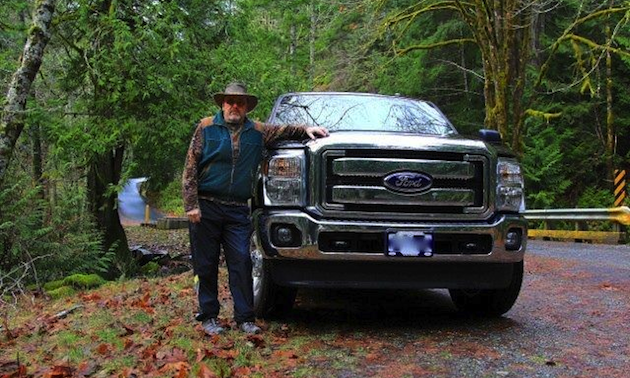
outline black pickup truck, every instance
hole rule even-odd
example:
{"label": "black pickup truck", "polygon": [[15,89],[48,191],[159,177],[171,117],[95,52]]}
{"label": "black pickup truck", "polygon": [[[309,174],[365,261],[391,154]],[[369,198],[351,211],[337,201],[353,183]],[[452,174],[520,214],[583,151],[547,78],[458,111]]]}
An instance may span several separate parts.
{"label": "black pickup truck", "polygon": [[479,139],[462,137],[436,106],[430,103],[397,96],[353,93],[313,93],[288,93],[277,99],[269,123],[319,125],[329,128],[331,136],[303,143],[285,142],[270,150],[261,168],[260,178],[252,205],[255,230],[252,240],[252,250],[255,308],[259,317],[290,310],[299,287],[332,288],[388,288],[395,289],[446,288],[459,311],[486,316],[500,316],[509,310],[517,299],[522,282],[527,223],[519,211],[524,208],[523,178],[516,157],[503,146],[497,132],[481,129]]}

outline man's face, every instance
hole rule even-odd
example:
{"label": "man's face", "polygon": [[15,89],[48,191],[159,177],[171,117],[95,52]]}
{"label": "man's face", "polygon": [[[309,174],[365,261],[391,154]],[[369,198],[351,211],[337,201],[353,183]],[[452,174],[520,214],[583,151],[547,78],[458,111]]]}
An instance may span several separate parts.
{"label": "man's face", "polygon": [[247,112],[247,102],[245,98],[240,96],[225,96],[222,107],[224,118],[228,123],[242,123],[244,119]]}

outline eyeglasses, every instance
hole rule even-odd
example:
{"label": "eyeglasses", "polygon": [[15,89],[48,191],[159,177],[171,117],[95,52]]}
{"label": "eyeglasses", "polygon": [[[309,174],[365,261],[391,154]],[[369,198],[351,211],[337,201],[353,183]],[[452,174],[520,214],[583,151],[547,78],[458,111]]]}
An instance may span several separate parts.
{"label": "eyeglasses", "polygon": [[246,105],[246,100],[242,98],[238,97],[225,97],[223,102],[231,106],[237,106],[241,107]]}

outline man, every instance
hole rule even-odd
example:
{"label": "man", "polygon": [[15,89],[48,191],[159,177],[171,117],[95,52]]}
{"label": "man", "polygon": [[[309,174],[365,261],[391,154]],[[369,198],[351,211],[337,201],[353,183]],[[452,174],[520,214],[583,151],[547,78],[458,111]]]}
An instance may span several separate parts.
{"label": "man", "polygon": [[252,229],[247,202],[252,195],[252,186],[265,146],[279,139],[302,140],[308,138],[325,137],[329,132],[323,127],[275,126],[249,120],[246,114],[254,109],[258,101],[256,97],[247,93],[245,85],[241,83],[231,83],[223,93],[214,94],[214,100],[221,109],[214,117],[202,119],[195,130],[187,155],[183,176],[183,193],[185,210],[188,218],[194,270],[199,280],[198,292],[199,310],[197,317],[206,333],[210,335],[219,334],[224,330],[217,321],[220,306],[218,300],[218,266],[220,249],[222,245],[228,269],[230,290],[234,301],[234,317],[239,329],[247,333],[260,333],[260,329],[254,322],[252,276],[252,266],[250,256],[250,240]]}

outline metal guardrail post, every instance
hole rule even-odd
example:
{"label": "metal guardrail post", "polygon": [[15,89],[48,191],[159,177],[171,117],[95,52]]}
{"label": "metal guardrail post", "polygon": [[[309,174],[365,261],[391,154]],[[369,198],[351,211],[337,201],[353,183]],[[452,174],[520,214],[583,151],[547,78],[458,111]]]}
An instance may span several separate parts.
{"label": "metal guardrail post", "polygon": [[144,219],[144,223],[146,224],[150,223],[150,207],[148,204],[145,206]]}

